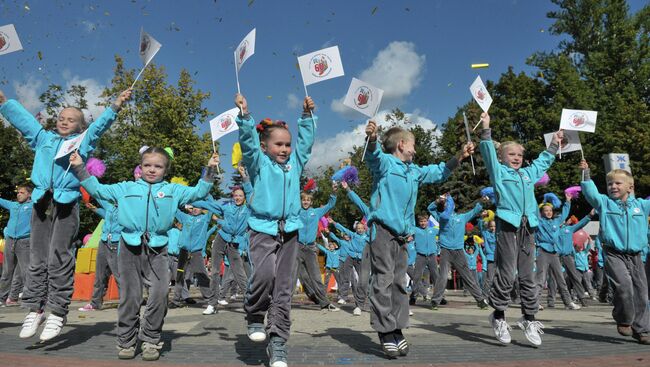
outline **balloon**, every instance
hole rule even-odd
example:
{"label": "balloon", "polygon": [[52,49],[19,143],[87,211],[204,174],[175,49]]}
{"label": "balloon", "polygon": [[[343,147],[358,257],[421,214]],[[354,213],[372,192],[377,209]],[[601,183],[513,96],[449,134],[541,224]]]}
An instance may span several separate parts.
{"label": "balloon", "polygon": [[582,229],[577,231],[573,234],[573,244],[576,245],[582,246],[588,241],[590,237],[588,233]]}
{"label": "balloon", "polygon": [[466,223],[465,228],[466,233],[469,232],[471,232],[474,228],[474,227],[471,223],[467,222],[469,223]]}

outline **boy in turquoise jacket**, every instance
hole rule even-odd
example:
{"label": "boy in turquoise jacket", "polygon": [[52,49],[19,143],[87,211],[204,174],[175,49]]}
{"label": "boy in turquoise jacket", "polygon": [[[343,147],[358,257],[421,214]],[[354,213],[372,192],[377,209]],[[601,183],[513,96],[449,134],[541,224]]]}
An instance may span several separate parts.
{"label": "boy in turquoise jacket", "polygon": [[575,252],[573,240],[573,234],[584,227],[591,219],[595,213],[592,209],[592,212],[573,225],[569,224],[571,219],[561,226],[558,237],[559,244],[558,249],[559,258],[568,280],[566,285],[573,290],[583,306],[586,306],[585,288],[582,283],[582,274],[577,270],[574,256]]}
{"label": "boy in turquoise jacket", "polygon": [[650,314],[648,310],[648,285],[641,258],[641,252],[648,243],[648,216],[650,212],[650,201],[634,197],[634,179],[629,172],[619,169],[611,170],[606,177],[608,195],[600,194],[591,178],[588,164],[584,159],[580,164],[584,176],[581,187],[586,200],[599,213],[600,225],[599,235],[605,255],[605,273],[613,290],[613,308],[612,315],[617,324],[617,331],[623,336],[631,336],[641,344],[650,345]]}
{"label": "boy in turquoise jacket", "polygon": [[373,183],[368,220],[368,225],[373,228],[370,249],[371,266],[373,271],[371,282],[371,326],[377,331],[384,353],[390,358],[407,355],[409,349],[408,344],[402,333],[402,329],[408,326],[409,313],[408,298],[405,286],[407,263],[406,239],[414,233],[414,210],[417,198],[418,187],[422,184],[443,182],[462,159],[472,154],[474,147],[472,143],[468,143],[458,155],[446,164],[419,166],[413,163],[415,152],[415,139],[413,133],[398,127],[390,128],[384,133],[383,148],[377,144],[377,124],[370,120],[366,128],[367,139],[366,162],[373,176]]}
{"label": "boy in turquoise jacket", "polygon": [[366,306],[367,292],[367,278],[364,277],[365,265],[363,256],[368,250],[370,238],[366,225],[361,222],[356,223],[354,232],[345,227],[339,223],[335,222],[330,218],[328,218],[330,224],[334,224],[334,227],[350,239],[350,247],[348,250],[350,265],[349,272],[345,275],[353,279],[352,269],[358,274],[358,281],[352,281],[352,287],[355,304],[355,308],[353,311],[353,316],[360,316],[362,311]]}
{"label": "boy in turquoise jacket", "polygon": [[439,228],[429,226],[428,216],[425,212],[418,215],[418,227],[415,228],[414,239],[414,243],[416,255],[413,278],[413,287],[409,301],[409,305],[415,305],[418,295],[422,296],[426,301],[427,292],[422,279],[425,269],[428,269],[428,276],[435,285],[437,283],[439,275],[437,258],[440,252],[440,248],[438,243],[437,236],[439,232]]}
{"label": "boy in turquoise jacket", "polygon": [[338,287],[337,291],[338,295],[338,299],[337,303],[341,304],[346,304],[351,284],[353,289],[356,289],[357,285],[356,279],[352,273],[353,269],[352,257],[351,257],[354,252],[352,250],[351,238],[347,234],[343,234],[341,238],[337,237],[334,233],[326,229],[325,232],[331,240],[335,242],[338,246],[339,263],[338,280],[337,278]]}
{"label": "boy in turquoise jacket", "polygon": [[492,220],[486,223],[484,218],[488,218],[488,213],[485,209],[481,214],[481,218],[477,221],[478,223],[479,230],[484,241],[484,251],[487,262],[487,271],[482,284],[483,293],[487,296],[492,283],[496,268],[495,262],[496,242],[496,223]]}

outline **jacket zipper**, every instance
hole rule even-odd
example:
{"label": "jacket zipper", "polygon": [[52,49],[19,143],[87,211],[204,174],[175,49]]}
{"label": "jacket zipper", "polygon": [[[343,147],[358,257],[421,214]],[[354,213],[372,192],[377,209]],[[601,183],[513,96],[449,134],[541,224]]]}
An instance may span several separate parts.
{"label": "jacket zipper", "polygon": [[285,215],[286,197],[286,173],[287,173],[284,168],[282,168],[283,172],[283,194],[282,201],[283,203],[281,220],[283,220],[285,219]]}
{"label": "jacket zipper", "polygon": [[[54,165],[56,160],[53,159],[52,161],[51,168],[51,180],[49,189],[50,188],[53,192],[54,170]],[[59,142],[57,143],[57,147],[55,151],[58,152],[59,149],[61,144],[61,138],[59,138]]]}
{"label": "jacket zipper", "polygon": [[151,194],[151,189],[152,185],[151,184],[147,184],[149,185],[147,199],[146,211],[145,226],[145,235],[148,235],[148,228],[149,210],[149,205]]}

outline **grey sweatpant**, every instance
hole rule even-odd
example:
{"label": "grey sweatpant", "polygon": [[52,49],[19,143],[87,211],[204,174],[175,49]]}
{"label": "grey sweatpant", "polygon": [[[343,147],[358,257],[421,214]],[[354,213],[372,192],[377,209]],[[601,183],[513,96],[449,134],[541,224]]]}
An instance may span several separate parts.
{"label": "grey sweatpant", "polygon": [[10,237],[5,238],[4,259],[2,269],[2,275],[0,278],[0,302],[4,302],[8,297],[15,301],[18,300],[19,296],[23,289],[24,281],[29,264],[30,250],[30,238],[15,239]]}
{"label": "grey sweatpant", "polygon": [[494,261],[487,261],[487,272],[483,279],[483,282],[482,287],[484,295],[488,296],[494,277],[494,276],[496,269],[496,265]]}
{"label": "grey sweatpant", "polygon": [[439,274],[438,268],[437,255],[433,254],[428,256],[420,254],[416,254],[415,270],[413,280],[414,285],[413,288],[412,297],[416,297],[419,295],[423,297],[427,296],[426,288],[424,287],[424,283],[422,279],[425,269],[428,269],[428,274],[434,285],[438,282]]}
{"label": "grey sweatpant", "polygon": [[406,290],[407,250],[405,243],[389,232],[383,225],[375,223],[376,232],[370,243],[370,252],[371,268],[373,275],[371,279],[370,312],[370,322],[373,329],[381,333],[386,333],[407,328],[409,324],[409,311],[408,298]]}
{"label": "grey sweatpant", "polygon": [[[340,284],[341,282],[338,268],[326,268],[325,271],[324,283],[325,287],[325,291],[327,292],[327,288],[329,285],[330,280],[333,275],[337,285],[337,293],[340,288]],[[340,298],[340,293],[339,296]]]}
{"label": "grey sweatpant", "polygon": [[58,203],[52,200],[52,194],[48,192],[39,201],[34,204],[31,221],[30,252],[30,260],[25,283],[22,300],[22,306],[33,311],[43,311],[47,306],[55,315],[66,316],[73,292],[75,260],[75,250],[73,246],[73,241],[78,232],[79,224],[79,207],[77,202],[66,204]]}
{"label": "grey sweatpant", "polygon": [[[178,255],[168,255],[170,282],[170,284],[172,279],[175,285],[176,280],[178,265]],[[190,294],[185,281],[182,282],[183,286],[180,298],[184,300],[190,297]]]}
{"label": "grey sweatpant", "polygon": [[[117,328],[118,340],[118,347],[127,348],[135,345],[138,340],[155,344],[160,343],[163,324],[167,311],[167,301],[169,278],[169,263],[167,251],[167,246],[152,248],[145,245],[135,246],[126,245],[121,239],[118,258],[118,267],[120,271],[120,302],[118,308],[118,324]],[[149,295],[142,320],[140,318],[140,310],[143,297],[143,285],[146,277],[149,284]]]}
{"label": "grey sweatpant", "polygon": [[100,309],[103,303],[103,298],[106,292],[108,286],[108,282],[111,274],[113,275],[119,288],[119,274],[118,267],[117,250],[119,246],[119,241],[117,242],[100,241],[96,257],[95,279],[93,289],[93,293],[91,301],[91,305],[96,309]]}
{"label": "grey sweatpant", "polygon": [[521,305],[522,313],[526,315],[535,315],[538,311],[537,284],[534,271],[535,256],[534,229],[530,228],[526,217],[523,217],[519,229],[497,217],[497,250],[495,256],[497,268],[489,296],[489,303],[494,309],[505,312],[511,300],[510,296],[516,275],[519,281]]}
{"label": "grey sweatpant", "polygon": [[[211,300],[213,295],[210,282],[210,278],[205,267],[202,252],[201,250],[189,253],[184,262],[179,258],[179,262],[176,269],[183,269],[185,274],[183,281],[179,282],[178,278],[174,287],[174,295],[173,300],[179,302],[183,300],[182,296],[183,294],[183,282],[188,290],[192,280],[191,274],[197,278],[200,291],[204,299]],[[218,271],[219,267],[216,268]]]}
{"label": "grey sweatpant", "polygon": [[635,254],[625,254],[617,251],[609,247],[603,247],[606,252],[605,263],[605,273],[610,285],[613,290],[613,302],[614,306],[612,315],[617,324],[631,325],[634,332],[640,334],[650,332],[650,322],[648,308],[648,289],[647,280],[644,267],[639,253]]}
{"label": "grey sweatpant", "polygon": [[327,307],[330,303],[327,297],[324,284],[321,279],[321,273],[319,267],[317,252],[318,248],[314,245],[306,245],[298,243],[298,254],[297,259],[294,265],[294,280],[299,279],[304,289],[305,293],[311,301],[323,308]]}
{"label": "grey sweatpant", "polygon": [[576,294],[578,299],[582,299],[586,298],[584,294],[585,294],[585,290],[582,284],[582,276],[576,268],[574,255],[560,255],[560,260],[565,269],[568,280],[567,286],[571,287]]}
{"label": "grey sweatpant", "polygon": [[[353,283],[356,283],[353,272],[353,258],[347,256],[344,261],[340,261],[339,274],[339,278],[338,291],[339,297],[347,301],[348,294],[350,290]],[[356,284],[353,285],[356,287]]]}
{"label": "grey sweatpant", "polygon": [[210,286],[211,288],[211,295],[208,304],[216,307],[220,294],[220,289],[222,281],[220,271],[221,266],[224,256],[227,256],[230,264],[230,271],[232,271],[238,286],[242,289],[246,289],[247,285],[247,277],[244,269],[244,265],[238,249],[238,244],[234,243],[227,243],[218,233],[213,240],[211,253],[212,259],[212,269]]}
{"label": "grey sweatpant", "polygon": [[464,285],[477,302],[485,299],[481,289],[478,284],[476,277],[470,270],[468,266],[466,257],[463,249],[452,250],[445,248],[441,248],[439,270],[440,276],[435,284],[432,299],[432,303],[439,304],[444,296],[447,280],[446,274],[448,273],[450,264],[453,265],[457,272],[461,276]]}
{"label": "grey sweatpant", "polygon": [[249,252],[252,271],[244,302],[244,309],[247,314],[246,318],[248,323],[263,323],[265,316],[268,312],[266,330],[268,334],[276,334],[286,340],[289,340],[291,321],[290,315],[291,307],[291,300],[295,284],[292,274],[298,251],[298,232],[282,233],[274,236],[250,230],[250,248]]}
{"label": "grey sweatpant", "polygon": [[556,286],[559,288],[561,298],[565,306],[568,306],[572,301],[564,277],[561,264],[557,253],[550,253],[539,247],[538,255],[536,259],[536,277],[538,288],[538,301],[541,300],[543,289],[548,277],[548,273],[550,269],[550,275],[555,281]]}

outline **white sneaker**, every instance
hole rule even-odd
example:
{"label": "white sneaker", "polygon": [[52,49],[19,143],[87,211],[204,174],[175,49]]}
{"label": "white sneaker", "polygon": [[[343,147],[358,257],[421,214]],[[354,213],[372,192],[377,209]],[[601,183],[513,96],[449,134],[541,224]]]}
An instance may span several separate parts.
{"label": "white sneaker", "polygon": [[204,315],[209,315],[216,314],[217,312],[216,308],[212,305],[208,305],[204,311],[201,313]]}
{"label": "white sneaker", "polygon": [[573,302],[571,302],[564,308],[571,310],[577,310],[581,309],[581,306]]}
{"label": "white sneaker", "polygon": [[413,312],[410,308],[409,310],[409,316],[413,316],[414,313]]}
{"label": "white sneaker", "polygon": [[340,311],[340,308],[339,308],[334,305],[330,303],[325,309],[326,309],[331,312],[336,312]]}
{"label": "white sneaker", "polygon": [[35,335],[38,328],[45,320],[45,316],[43,312],[37,313],[39,312],[29,312],[26,316],[23,322],[21,330],[19,336],[21,338],[29,338]]}
{"label": "white sneaker", "polygon": [[495,319],[494,312],[489,315],[489,321],[493,329],[495,335],[498,341],[504,344],[510,344],[511,340],[510,332],[511,328],[508,324],[505,319]]}
{"label": "white sneaker", "polygon": [[544,326],[541,322],[537,321],[530,321],[526,320],[522,317],[517,321],[517,325],[523,330],[526,337],[529,342],[534,345],[538,346],[542,344],[542,342],[540,334],[544,334],[543,330]]}
{"label": "white sneaker", "polygon": [[542,311],[543,309],[544,311],[544,306],[541,304],[538,305],[538,310]]}
{"label": "white sneaker", "polygon": [[229,303],[224,299],[220,299],[219,301],[218,299],[218,304],[224,306],[228,305]]}
{"label": "white sneaker", "polygon": [[361,316],[362,311],[361,310],[359,307],[356,307],[353,311],[353,315],[356,316]]}
{"label": "white sneaker", "polygon": [[346,299],[340,298],[339,298],[337,302],[338,304],[343,305],[347,303],[345,300]]}
{"label": "white sneaker", "polygon": [[59,335],[62,329],[66,322],[66,317],[57,316],[53,314],[49,314],[45,323],[45,326],[40,336],[40,341],[47,341],[52,339]]}

